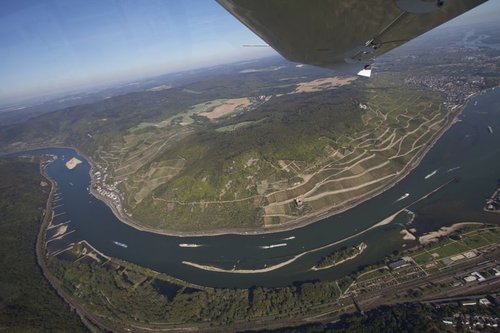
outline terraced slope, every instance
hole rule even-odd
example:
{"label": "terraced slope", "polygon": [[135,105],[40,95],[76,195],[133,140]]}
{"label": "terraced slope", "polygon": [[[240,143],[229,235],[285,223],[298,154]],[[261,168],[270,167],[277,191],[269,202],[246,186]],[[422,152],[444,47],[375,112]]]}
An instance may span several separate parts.
{"label": "terraced slope", "polygon": [[258,227],[281,226],[303,220],[327,211],[341,210],[374,194],[401,176],[407,166],[419,157],[432,139],[446,126],[451,109],[443,107],[444,95],[425,89],[407,86],[396,76],[380,75],[378,79],[367,81],[345,78],[326,77],[307,80],[298,78],[284,86],[278,95],[266,90],[263,95],[249,95],[231,99],[225,98],[195,104],[172,116],[129,128],[123,137],[99,148],[93,157],[99,171],[96,178],[98,189],[105,194],[116,193],[115,203],[123,215],[148,227],[164,230],[194,231],[227,228],[243,229]]}

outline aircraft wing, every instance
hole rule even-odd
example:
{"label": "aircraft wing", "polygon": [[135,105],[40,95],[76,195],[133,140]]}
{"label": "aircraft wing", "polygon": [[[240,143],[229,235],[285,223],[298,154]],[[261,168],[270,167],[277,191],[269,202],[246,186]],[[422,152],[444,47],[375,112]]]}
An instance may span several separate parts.
{"label": "aircraft wing", "polygon": [[288,60],[296,62],[342,70],[363,75],[362,70],[369,71],[375,58],[440,25],[486,1],[487,0],[216,0],[228,11]]}

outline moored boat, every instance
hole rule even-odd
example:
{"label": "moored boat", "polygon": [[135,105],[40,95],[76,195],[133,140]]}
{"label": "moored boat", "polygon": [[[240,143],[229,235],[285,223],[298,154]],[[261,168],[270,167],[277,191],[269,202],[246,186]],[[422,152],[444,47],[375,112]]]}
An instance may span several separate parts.
{"label": "moored boat", "polygon": [[278,243],[280,244],[275,244],[263,246],[260,246],[261,249],[269,249],[278,247],[282,247],[287,246],[287,243]]}
{"label": "moored boat", "polygon": [[197,244],[192,244],[183,243],[179,244],[179,247],[194,248],[200,247],[203,245]]}
{"label": "moored boat", "polygon": [[128,248],[128,245],[127,244],[116,241],[113,241],[114,244],[121,247],[126,248]]}

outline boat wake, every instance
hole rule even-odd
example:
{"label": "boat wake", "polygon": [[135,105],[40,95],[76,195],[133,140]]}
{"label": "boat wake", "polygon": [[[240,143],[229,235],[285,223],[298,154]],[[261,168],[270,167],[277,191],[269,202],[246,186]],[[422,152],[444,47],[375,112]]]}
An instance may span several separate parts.
{"label": "boat wake", "polygon": [[438,171],[437,169],[435,170],[424,177],[426,179],[428,179],[435,175]]}
{"label": "boat wake", "polygon": [[460,169],[460,166],[456,166],[458,167],[451,168],[446,171],[449,172],[450,172]]}
{"label": "boat wake", "polygon": [[261,249],[270,249],[278,247],[282,247],[287,246],[287,243],[281,243],[277,244],[263,246],[260,246]]}
{"label": "boat wake", "polygon": [[396,200],[395,203],[405,199],[411,195],[409,193],[405,193],[405,194]]}

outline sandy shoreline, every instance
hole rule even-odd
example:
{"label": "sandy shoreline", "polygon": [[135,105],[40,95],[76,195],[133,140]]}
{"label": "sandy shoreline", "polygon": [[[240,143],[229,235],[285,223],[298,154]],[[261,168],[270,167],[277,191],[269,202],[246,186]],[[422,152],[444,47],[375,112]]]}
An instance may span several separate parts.
{"label": "sandy shoreline", "polygon": [[359,236],[371,230],[388,224],[392,222],[396,216],[405,209],[401,209],[370,227],[367,228],[357,233],[339,240],[333,242],[320,247],[305,251],[298,254],[287,260],[277,264],[260,269],[225,269],[214,266],[200,264],[188,261],[182,261],[183,264],[207,271],[219,272],[224,273],[247,274],[267,273],[268,272],[273,271],[286,266],[292,263],[298,259],[308,254],[323,250],[328,248],[339,244],[351,239]]}
{"label": "sandy shoreline", "polygon": [[363,241],[360,245],[359,252],[353,255],[334,263],[333,264],[322,267],[317,267],[316,265],[311,268],[311,270],[316,271],[318,271],[328,269],[339,265],[343,263],[353,259],[357,257],[363,253],[367,248],[368,247]]}
{"label": "sandy shoreline", "polygon": [[459,222],[461,223],[456,223],[450,226],[441,227],[439,230],[428,233],[423,235],[418,238],[420,244],[424,245],[427,244],[437,241],[439,237],[447,236],[448,235],[460,229],[464,228],[468,226],[480,225],[484,225],[486,223],[474,222]]}
{"label": "sandy shoreline", "polygon": [[68,293],[64,289],[60,287],[59,283],[55,277],[50,271],[46,263],[46,257],[48,254],[46,246],[46,235],[47,227],[52,223],[53,215],[52,205],[57,186],[57,183],[49,177],[45,170],[46,166],[40,165],[40,173],[51,185],[49,194],[46,203],[44,215],[36,239],[35,250],[36,262],[48,284],[54,289],[56,293],[69,307],[73,311],[79,316],[82,322],[90,331],[96,327],[105,331],[110,331],[110,327],[107,326],[100,317],[94,315],[82,306]]}
{"label": "sandy shoreline", "polygon": [[120,221],[137,230],[147,232],[168,236],[183,237],[198,237],[228,235],[255,235],[284,232],[302,228],[319,221],[344,212],[361,204],[381,194],[394,186],[407,176],[411,171],[417,167],[430,150],[441,137],[445,133],[456,123],[458,117],[464,109],[470,99],[482,93],[482,91],[466,96],[464,104],[456,106],[450,112],[446,124],[439,132],[435,133],[433,137],[427,144],[424,150],[419,154],[414,156],[408,163],[399,175],[389,184],[380,187],[371,191],[366,195],[361,197],[357,197],[355,201],[340,208],[325,210],[306,216],[297,219],[284,225],[269,227],[260,227],[245,229],[221,229],[206,231],[192,231],[188,232],[171,230],[164,230],[148,227],[141,225],[117,209],[108,198],[102,196],[93,189],[94,179],[92,173],[95,168],[94,164],[91,159],[77,148],[61,145],[54,145],[50,147],[35,147],[30,149],[57,148],[65,148],[72,149],[87,160],[91,167],[89,173],[91,179],[90,192],[93,196],[102,201],[112,210],[114,214]]}

